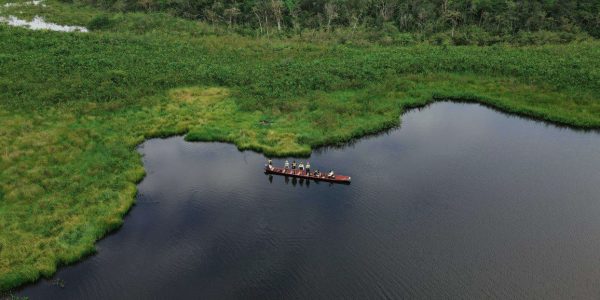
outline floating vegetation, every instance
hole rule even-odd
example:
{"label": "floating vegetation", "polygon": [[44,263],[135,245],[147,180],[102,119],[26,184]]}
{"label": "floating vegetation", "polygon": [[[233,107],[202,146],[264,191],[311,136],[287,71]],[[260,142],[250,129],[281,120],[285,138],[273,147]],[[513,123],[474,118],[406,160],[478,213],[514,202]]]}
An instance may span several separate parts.
{"label": "floating vegetation", "polygon": [[53,285],[61,288],[64,288],[66,284],[64,280],[60,278],[57,278],[51,281],[52,286]]}

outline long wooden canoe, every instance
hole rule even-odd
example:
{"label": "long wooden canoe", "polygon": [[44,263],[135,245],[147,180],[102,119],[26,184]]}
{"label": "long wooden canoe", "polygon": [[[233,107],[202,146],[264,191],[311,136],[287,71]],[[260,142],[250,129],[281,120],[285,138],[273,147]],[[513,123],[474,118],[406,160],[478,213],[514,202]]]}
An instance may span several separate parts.
{"label": "long wooden canoe", "polygon": [[320,176],[315,176],[311,174],[307,174],[306,171],[286,169],[277,167],[273,167],[269,168],[269,166],[265,166],[265,174],[273,174],[287,176],[324,181],[338,183],[344,183],[349,184],[351,181],[351,177],[342,175],[334,175],[333,177],[329,177],[325,174],[321,174]]}

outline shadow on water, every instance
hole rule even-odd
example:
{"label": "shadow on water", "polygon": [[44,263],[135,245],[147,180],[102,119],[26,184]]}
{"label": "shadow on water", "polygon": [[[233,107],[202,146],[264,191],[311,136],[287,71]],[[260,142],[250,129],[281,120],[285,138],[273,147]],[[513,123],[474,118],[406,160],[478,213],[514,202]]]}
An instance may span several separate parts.
{"label": "shadow on water", "polygon": [[[137,204],[127,216],[123,228],[97,243],[98,253],[80,263],[63,268],[54,277],[23,288],[17,295],[35,299],[230,298],[556,298],[595,298],[600,292],[596,280],[600,275],[600,133],[573,130],[502,114],[479,105],[442,102],[405,113],[401,129],[362,139],[342,148],[328,147],[319,149],[310,158],[311,166],[353,176],[352,185],[341,185],[263,174],[264,156],[251,152],[239,152],[234,145],[219,143],[188,143],[180,137],[149,140],[139,147],[148,176],[138,185]],[[65,288],[52,284],[59,277]],[[276,159],[273,164],[282,166],[284,159]]]}

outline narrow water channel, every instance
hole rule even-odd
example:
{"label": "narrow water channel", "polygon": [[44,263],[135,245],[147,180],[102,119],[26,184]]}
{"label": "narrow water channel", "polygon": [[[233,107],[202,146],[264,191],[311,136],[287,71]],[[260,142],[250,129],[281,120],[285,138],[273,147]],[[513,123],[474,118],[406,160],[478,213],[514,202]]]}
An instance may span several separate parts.
{"label": "narrow water channel", "polygon": [[[301,298],[306,299],[359,298],[597,298],[600,293],[600,133],[576,131],[500,113],[478,105],[443,102],[404,114],[401,128],[382,135],[365,138],[343,148],[319,150],[309,159],[313,167],[330,168],[353,177],[352,185],[334,185],[265,175],[260,171],[266,158],[254,152],[239,152],[233,145],[218,143],[187,143],[180,137],[149,140],[140,147],[147,176],[139,185],[137,204],[126,218],[123,228],[98,243],[98,253],[78,264],[60,269],[55,277],[24,288],[18,294],[36,299],[125,299],[172,298],[224,299],[239,298]],[[58,277],[66,286],[62,289],[52,283]]]}

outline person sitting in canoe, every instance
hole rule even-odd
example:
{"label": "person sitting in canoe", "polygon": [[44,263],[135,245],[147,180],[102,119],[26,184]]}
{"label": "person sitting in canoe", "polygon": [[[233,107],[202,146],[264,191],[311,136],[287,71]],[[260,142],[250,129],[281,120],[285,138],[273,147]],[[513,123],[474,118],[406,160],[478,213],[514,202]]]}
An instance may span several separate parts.
{"label": "person sitting in canoe", "polygon": [[300,162],[299,166],[299,170],[302,171],[304,170],[304,166],[303,162]]}
{"label": "person sitting in canoe", "polygon": [[292,163],[292,170],[296,169],[296,165],[297,166],[295,159]]}
{"label": "person sitting in canoe", "polygon": [[310,163],[308,160],[305,167],[306,169],[306,174],[310,176],[310,167],[311,169]]}
{"label": "person sitting in canoe", "polygon": [[270,159],[268,159],[268,165],[271,166],[272,166],[272,160]]}
{"label": "person sitting in canoe", "polygon": [[289,169],[290,165],[289,161],[287,159],[284,164],[284,169],[287,169],[285,170]]}
{"label": "person sitting in canoe", "polygon": [[328,173],[327,177],[331,178],[335,178],[335,174],[333,170],[332,170]]}
{"label": "person sitting in canoe", "polygon": [[265,163],[265,168],[271,171],[273,171],[274,167],[273,168],[272,163],[270,159],[266,165]]}
{"label": "person sitting in canoe", "polygon": [[314,171],[314,176],[316,177],[320,177],[321,174],[320,173],[318,169]]}

